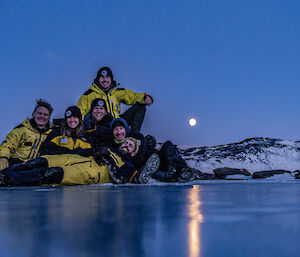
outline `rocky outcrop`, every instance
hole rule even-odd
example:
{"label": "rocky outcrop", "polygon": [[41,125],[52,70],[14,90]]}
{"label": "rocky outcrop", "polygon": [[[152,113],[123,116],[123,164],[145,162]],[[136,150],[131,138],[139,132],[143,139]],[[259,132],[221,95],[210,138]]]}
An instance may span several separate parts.
{"label": "rocky outcrop", "polygon": [[290,171],[296,170],[300,168],[300,141],[292,141],[277,139],[260,137],[258,138],[250,138],[237,143],[213,146],[206,146],[186,148],[180,148],[180,152],[183,157],[191,167],[196,168],[204,172],[213,174],[215,169],[227,167],[239,169],[245,169],[252,174],[259,171],[281,170]]}

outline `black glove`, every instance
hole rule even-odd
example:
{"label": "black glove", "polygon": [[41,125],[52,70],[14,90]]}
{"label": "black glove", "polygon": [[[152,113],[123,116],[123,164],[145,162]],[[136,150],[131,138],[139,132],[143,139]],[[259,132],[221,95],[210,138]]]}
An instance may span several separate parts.
{"label": "black glove", "polygon": [[156,146],[156,140],[153,136],[149,135],[148,135],[145,137],[146,141],[146,155],[147,157],[151,155],[154,151]]}
{"label": "black glove", "polygon": [[93,152],[93,156],[98,165],[99,165],[103,166],[107,164],[107,160],[110,154],[107,147],[103,146],[99,147],[95,147]]}

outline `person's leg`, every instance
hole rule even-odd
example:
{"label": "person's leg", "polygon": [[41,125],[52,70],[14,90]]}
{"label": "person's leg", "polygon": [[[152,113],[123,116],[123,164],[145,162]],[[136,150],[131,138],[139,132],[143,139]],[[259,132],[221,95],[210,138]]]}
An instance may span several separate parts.
{"label": "person's leg", "polygon": [[155,153],[153,153],[148,159],[145,164],[143,168],[141,169],[140,173],[137,177],[136,182],[140,184],[144,184],[148,183],[148,182],[152,176],[152,174],[156,172],[160,165],[160,161],[159,156]]}
{"label": "person's leg", "polygon": [[187,168],[187,165],[180,155],[179,152],[178,148],[170,141],[166,141],[162,146],[159,152],[160,159],[161,161],[161,165],[159,169],[165,171],[169,172],[174,173],[174,169],[176,170],[178,175],[180,174],[180,170]]}
{"label": "person's leg", "polygon": [[0,186],[34,186],[46,184],[58,184],[62,181],[64,172],[62,168],[56,167],[51,168],[45,167],[41,167],[39,168],[35,168],[30,170],[22,171],[18,171],[6,169],[5,171],[1,171],[0,176]]}
{"label": "person's leg", "polygon": [[[28,161],[16,164],[13,165],[8,167],[7,169],[17,171],[24,171],[29,170],[40,167],[48,167],[48,163],[47,159],[46,159],[42,157],[37,157],[39,158],[32,159]],[[5,171],[4,169],[3,171]]]}
{"label": "person's leg", "polygon": [[152,178],[154,178],[156,180],[163,182],[175,182],[177,181],[177,177],[176,172],[174,173],[164,171],[160,170],[158,170],[152,174]]}
{"label": "person's leg", "polygon": [[146,110],[146,105],[137,103],[132,106],[122,114],[121,113],[120,117],[126,120],[129,126],[133,129],[140,131],[144,118]]}

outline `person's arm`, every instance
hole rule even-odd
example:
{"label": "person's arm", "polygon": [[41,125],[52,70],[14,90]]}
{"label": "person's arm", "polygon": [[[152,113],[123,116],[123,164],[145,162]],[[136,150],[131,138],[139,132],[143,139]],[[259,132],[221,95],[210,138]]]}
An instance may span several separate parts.
{"label": "person's arm", "polygon": [[7,135],[5,141],[1,144],[0,149],[0,170],[8,167],[9,165],[9,161],[8,161],[12,152],[17,150],[21,144],[22,139],[23,135],[22,131],[18,128],[15,128]]}
{"label": "person's arm", "polygon": [[83,119],[85,115],[90,111],[91,103],[91,102],[88,95],[83,94],[79,99],[77,105],[77,107],[80,109]]}
{"label": "person's arm", "polygon": [[143,134],[136,130],[131,130],[131,132],[129,136],[134,138],[140,141],[139,149],[138,150],[137,154],[133,157],[132,161],[136,168],[139,169],[141,168],[146,161],[146,140]]}
{"label": "person's arm", "polygon": [[15,128],[7,135],[5,141],[1,144],[0,149],[0,157],[3,157],[9,159],[12,152],[17,150],[21,144],[23,138],[23,134],[21,130],[19,128]]}
{"label": "person's arm", "polygon": [[[95,151],[94,158],[96,162],[98,161],[102,162],[105,161],[105,162],[108,166],[110,176],[114,183],[121,184],[128,183],[135,170],[135,168],[133,164],[127,159],[123,158],[114,151],[107,147],[100,147],[96,150]],[[100,163],[100,165],[103,164],[104,163]]]}
{"label": "person's arm", "polygon": [[120,101],[121,102],[127,105],[132,105],[137,103],[149,105],[153,103],[153,98],[149,95],[145,93],[136,93],[131,90],[125,89],[118,89],[117,91],[118,97]]}
{"label": "person's arm", "polygon": [[45,155],[62,154],[67,152],[62,152],[61,153],[60,148],[56,142],[56,138],[59,136],[59,132],[60,128],[56,128],[58,129],[54,129],[47,137],[43,143],[40,149],[40,155]]}

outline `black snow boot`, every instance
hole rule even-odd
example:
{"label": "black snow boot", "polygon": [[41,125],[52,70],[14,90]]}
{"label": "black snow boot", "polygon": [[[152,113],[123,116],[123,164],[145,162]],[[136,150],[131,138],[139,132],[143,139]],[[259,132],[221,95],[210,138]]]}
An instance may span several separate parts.
{"label": "black snow boot", "polygon": [[169,177],[173,177],[173,180],[177,181],[176,180],[184,170],[188,168],[187,164],[185,162],[180,155],[177,147],[170,141],[166,141],[162,146],[159,152],[161,163],[160,170],[167,171],[165,172],[169,173]]}
{"label": "black snow boot", "polygon": [[141,169],[140,173],[137,177],[137,181],[136,182],[140,184],[144,184],[148,183],[148,182],[152,176],[157,170],[159,168],[160,162],[159,156],[157,154],[153,153],[148,159],[145,164],[143,168]]}
{"label": "black snow boot", "polygon": [[149,158],[151,154],[155,153],[158,151],[155,149],[156,145],[156,141],[155,137],[151,136],[152,135],[148,135],[145,137],[146,143],[146,147],[145,154],[146,158]]}

